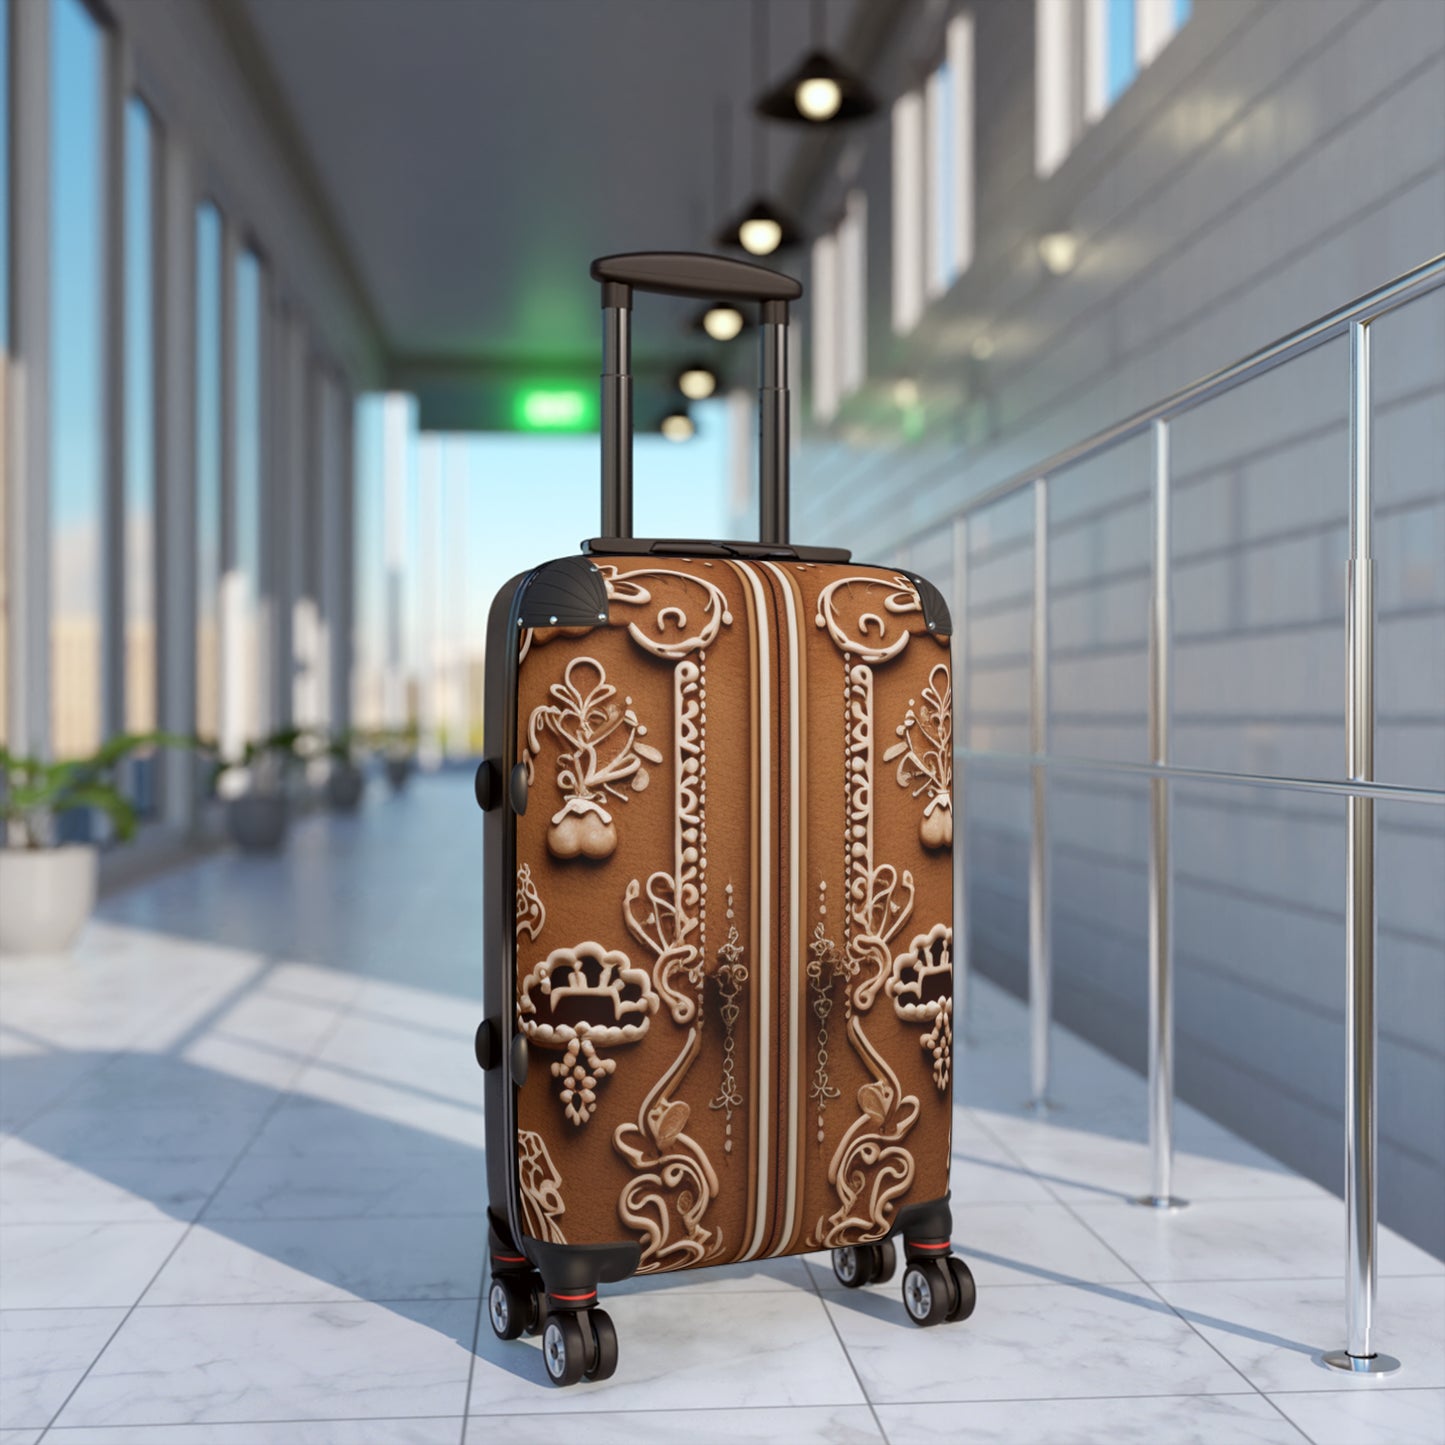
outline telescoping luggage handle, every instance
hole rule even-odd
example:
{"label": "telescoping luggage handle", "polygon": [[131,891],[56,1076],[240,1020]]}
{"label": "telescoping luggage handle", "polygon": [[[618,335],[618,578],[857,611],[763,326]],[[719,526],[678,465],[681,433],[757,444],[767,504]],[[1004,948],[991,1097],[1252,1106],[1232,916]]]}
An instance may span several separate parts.
{"label": "telescoping luggage handle", "polygon": [[763,548],[788,546],[789,460],[787,350],[788,304],[803,294],[798,280],[747,262],[700,253],[627,253],[594,260],[590,275],[602,283],[603,355],[601,410],[602,481],[602,530],[607,540],[632,537],[632,398],[630,318],[633,289],[711,300],[760,302],[760,537]]}

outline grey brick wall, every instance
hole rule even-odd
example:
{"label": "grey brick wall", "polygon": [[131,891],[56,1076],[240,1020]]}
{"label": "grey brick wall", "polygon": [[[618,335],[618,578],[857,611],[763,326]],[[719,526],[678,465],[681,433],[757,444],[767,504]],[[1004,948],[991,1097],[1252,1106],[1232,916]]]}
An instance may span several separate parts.
{"label": "grey brick wall", "polygon": [[[975,265],[905,342],[890,335],[888,133],[878,125],[847,160],[869,198],[870,385],[828,436],[804,434],[796,484],[796,535],[902,561],[952,586],[950,520],[969,496],[1445,250],[1445,4],[1420,0],[1195,0],[1195,16],[1046,182],[1033,175],[1033,6],[1023,0],[977,0],[979,222]],[[1280,775],[1343,776],[1348,357],[1339,341],[1183,418],[1173,427],[1174,759],[1187,765]],[[1342,1186],[1344,802],[1271,790],[1188,786],[1176,790],[1179,1093],[1321,1182]],[[1388,782],[1445,788],[1445,292],[1378,322],[1375,355],[1379,699],[1378,776]],[[1142,439],[1061,475],[1050,484],[1050,746],[1064,754],[1146,760],[1149,453]],[[1382,1218],[1445,1256],[1445,809],[1392,803],[1379,809]],[[1069,775],[1054,784],[1052,853],[1058,1017],[1135,1066],[1145,1064],[1146,811],[1142,783]],[[1027,750],[1032,506],[1018,497],[971,522],[959,740],[976,749]],[[1026,988],[1028,791],[1016,768],[971,765],[966,800],[975,965],[1020,993]],[[921,75],[947,12],[920,4],[885,62],[895,91]],[[918,378],[929,409],[923,436],[905,442],[886,398],[898,376]],[[1078,267],[1063,279],[1045,274],[1032,248],[1039,233],[1067,227],[1081,238]],[[845,187],[841,176],[821,188],[815,220],[830,215]],[[997,346],[987,363],[969,356],[971,338],[986,330]]]}

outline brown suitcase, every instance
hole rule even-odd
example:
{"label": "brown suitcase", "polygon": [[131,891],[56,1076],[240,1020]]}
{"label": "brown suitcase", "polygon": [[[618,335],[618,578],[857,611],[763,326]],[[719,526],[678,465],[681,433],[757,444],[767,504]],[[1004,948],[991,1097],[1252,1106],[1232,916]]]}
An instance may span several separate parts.
{"label": "brown suitcase", "polygon": [[[514,579],[496,598],[489,623],[486,728],[498,751],[478,771],[478,798],[488,813],[486,1007],[477,1053],[485,1069],[492,1266],[488,1316],[502,1338],[543,1329],[547,1373],[559,1385],[613,1373],[618,1346],[596,1286],[628,1276],[830,1249],[840,1281],[858,1286],[893,1274],[893,1234],[904,1236],[904,1306],[920,1325],[967,1317],[975,1303],[972,1277],[949,1250],[952,1017],[951,623],[939,592],[912,573],[851,563],[845,551],[787,545],[786,317],[799,283],[746,262],[682,254],[606,257],[592,268],[604,287],[604,537]],[[762,303],[761,543],[631,539],[628,332],[632,289]]]}

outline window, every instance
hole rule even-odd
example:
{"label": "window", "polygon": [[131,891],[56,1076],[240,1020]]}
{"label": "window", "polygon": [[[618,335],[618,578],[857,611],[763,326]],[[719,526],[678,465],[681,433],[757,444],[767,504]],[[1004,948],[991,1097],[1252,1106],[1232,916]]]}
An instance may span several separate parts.
{"label": "window", "polygon": [[861,387],[866,376],[866,198],[861,190],[849,192],[843,217],[833,230],[819,237],[813,246],[811,279],[812,385],[812,411],[815,422],[826,423],[835,417],[841,400]]}
{"label": "window", "polygon": [[222,692],[227,701],[227,740],[242,744],[266,731],[261,714],[261,640],[258,620],[261,550],[261,345],[263,270],[255,251],[246,250],[237,259],[234,278],[233,384],[234,446],[230,521],[233,553],[222,588],[227,612],[223,634],[228,654]]}
{"label": "window", "polygon": [[101,741],[101,601],[103,549],[104,167],[103,120],[105,34],[80,0],[55,0],[52,10],[51,62],[50,439],[52,556],[51,595],[51,743],[56,758],[74,757],[93,750]]}
{"label": "window", "polygon": [[1088,125],[1098,120],[1164,48],[1192,14],[1192,0],[1036,0],[1036,172],[1046,177],[1063,162]]}
{"label": "window", "polygon": [[125,368],[124,567],[124,728],[129,731],[146,731],[156,728],[157,679],[155,589],[155,378],[154,309],[156,264],[153,184],[155,136],[151,114],[142,100],[131,97],[125,112],[124,284]]}
{"label": "window", "polygon": [[921,88],[899,98],[893,109],[893,322],[896,333],[905,334],[917,324],[927,302],[948,292],[972,263],[974,236],[974,97],[973,24],[971,13],[960,13],[951,19],[945,32],[944,57]]}
{"label": "window", "polygon": [[222,220],[216,206],[205,201],[198,208],[196,218],[196,389],[195,452],[197,549],[196,722],[199,735],[212,741],[218,737],[220,676],[218,604],[221,560],[222,372],[221,362],[222,292]]}

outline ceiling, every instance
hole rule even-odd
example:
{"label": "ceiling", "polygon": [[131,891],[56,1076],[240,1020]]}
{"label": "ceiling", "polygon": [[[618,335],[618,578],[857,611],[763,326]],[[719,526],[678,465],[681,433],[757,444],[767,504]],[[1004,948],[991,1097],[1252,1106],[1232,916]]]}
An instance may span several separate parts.
{"label": "ceiling", "polygon": [[[722,202],[716,163],[719,100],[731,99],[729,211],[753,195],[750,122],[752,5],[743,0],[337,0],[240,0],[240,10],[381,329],[394,369],[423,363],[454,370],[593,367],[598,347],[597,292],[586,271],[593,256],[632,249],[710,249]],[[686,302],[657,302],[643,309],[635,324],[640,364],[678,361],[689,349]],[[769,80],[780,77],[808,48],[813,10],[807,0],[773,0],[768,7]],[[769,122],[768,165],[773,181],[796,185],[799,162],[820,154],[818,138]],[[827,39],[837,49],[875,25],[882,0],[825,0]]]}

